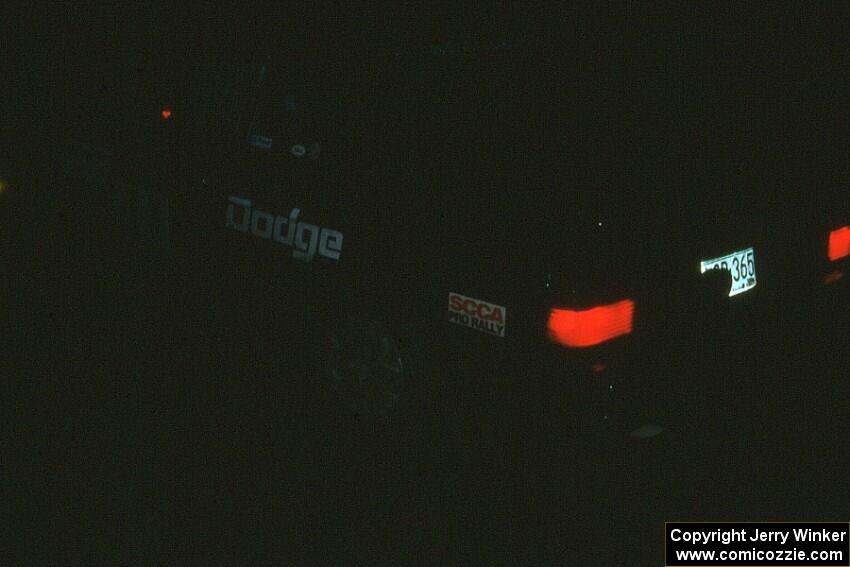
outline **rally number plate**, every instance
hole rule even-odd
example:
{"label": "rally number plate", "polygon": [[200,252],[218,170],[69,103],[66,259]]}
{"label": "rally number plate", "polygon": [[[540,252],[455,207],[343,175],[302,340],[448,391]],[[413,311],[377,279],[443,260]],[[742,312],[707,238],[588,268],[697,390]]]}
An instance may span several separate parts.
{"label": "rally number plate", "polygon": [[756,286],[757,282],[756,275],[756,271],[753,248],[748,248],[720,257],[701,261],[700,266],[701,273],[705,273],[707,270],[716,269],[722,269],[730,271],[732,276],[732,284],[729,295],[731,297],[750,290]]}

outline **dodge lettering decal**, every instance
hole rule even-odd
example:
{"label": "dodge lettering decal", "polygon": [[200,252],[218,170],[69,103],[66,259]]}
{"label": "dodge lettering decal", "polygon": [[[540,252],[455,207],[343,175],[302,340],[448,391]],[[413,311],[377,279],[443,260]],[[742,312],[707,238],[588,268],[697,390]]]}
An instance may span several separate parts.
{"label": "dodge lettering decal", "polygon": [[[275,215],[252,207],[252,200],[230,196],[226,214],[226,226],[241,232],[250,232],[255,236],[269,240],[273,240],[283,245],[293,247],[292,256],[296,259],[306,262],[312,261],[317,251],[320,256],[333,260],[339,260],[342,250],[343,234],[338,231],[299,221],[298,217],[301,212],[299,208],[292,209],[288,216]],[[241,218],[237,218],[237,207],[242,208]]]}

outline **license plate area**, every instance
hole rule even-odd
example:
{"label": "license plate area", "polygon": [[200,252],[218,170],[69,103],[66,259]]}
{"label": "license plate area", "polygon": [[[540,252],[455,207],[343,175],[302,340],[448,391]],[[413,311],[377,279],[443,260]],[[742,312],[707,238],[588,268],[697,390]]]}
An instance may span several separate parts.
{"label": "license plate area", "polygon": [[719,257],[701,261],[700,266],[700,273],[704,273],[708,270],[715,269],[723,269],[729,271],[732,276],[732,285],[729,294],[730,297],[746,292],[757,286],[757,280],[754,253],[754,249],[752,247]]}

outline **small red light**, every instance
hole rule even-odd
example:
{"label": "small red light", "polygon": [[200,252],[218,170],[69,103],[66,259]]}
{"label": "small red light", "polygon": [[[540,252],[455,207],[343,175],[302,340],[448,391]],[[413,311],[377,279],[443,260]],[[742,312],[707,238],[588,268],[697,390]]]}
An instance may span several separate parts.
{"label": "small red light", "polygon": [[591,365],[591,368],[594,373],[600,373],[607,369],[607,365],[602,362],[598,362]]}
{"label": "small red light", "polygon": [[586,310],[551,309],[547,326],[550,340],[569,347],[590,347],[632,332],[634,309],[634,301],[626,299],[615,303]]}
{"label": "small red light", "polygon": [[169,120],[172,115],[172,113],[171,109],[167,108],[163,108],[161,112],[161,116],[166,120]]}
{"label": "small red light", "polygon": [[844,226],[835,230],[831,231],[829,235],[828,254],[830,261],[835,261],[850,255],[850,226]]}

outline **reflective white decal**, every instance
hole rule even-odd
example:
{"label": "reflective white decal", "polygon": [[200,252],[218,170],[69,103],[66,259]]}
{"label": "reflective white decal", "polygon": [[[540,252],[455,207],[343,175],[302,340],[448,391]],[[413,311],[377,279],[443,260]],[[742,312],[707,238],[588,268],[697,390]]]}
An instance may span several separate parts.
{"label": "reflective white decal", "polygon": [[[226,227],[245,233],[250,229],[252,234],[263,239],[271,239],[281,244],[294,247],[292,257],[305,262],[312,262],[317,251],[320,256],[335,260],[340,258],[344,236],[338,231],[303,222],[297,220],[301,211],[297,208],[292,209],[288,216],[275,216],[267,212],[252,208],[252,200],[230,196],[226,214]],[[237,206],[242,208],[241,216],[237,216]]]}
{"label": "reflective white decal", "polygon": [[730,297],[746,292],[755,287],[757,283],[753,248],[748,248],[724,256],[712,259],[701,261],[700,266],[700,272],[704,274],[707,270],[714,269],[721,269],[730,271],[733,282],[729,294]]}
{"label": "reflective white decal", "polygon": [[507,308],[455,293],[449,292],[448,321],[457,324],[475,329],[483,332],[501,337],[505,337],[506,315]]}
{"label": "reflective white decal", "polygon": [[272,139],[268,137],[257,135],[252,135],[251,140],[251,144],[256,147],[269,150],[272,146]]}

